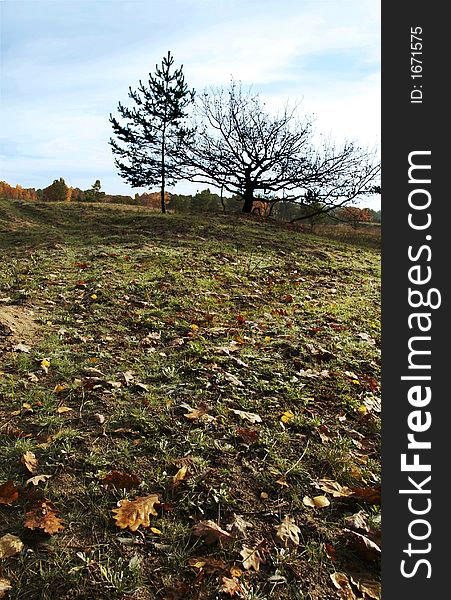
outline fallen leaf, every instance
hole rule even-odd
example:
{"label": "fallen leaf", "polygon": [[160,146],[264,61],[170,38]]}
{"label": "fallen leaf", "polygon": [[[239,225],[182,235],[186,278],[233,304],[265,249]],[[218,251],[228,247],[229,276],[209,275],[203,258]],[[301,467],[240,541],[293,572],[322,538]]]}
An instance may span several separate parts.
{"label": "fallen leaf", "polygon": [[261,564],[266,562],[265,557],[261,554],[259,546],[253,548],[243,545],[243,549],[239,552],[243,559],[242,563],[245,569],[248,570],[252,567],[258,573]]}
{"label": "fallen leaf", "polygon": [[235,577],[240,578],[243,573],[243,572],[240,568],[236,566],[232,566],[230,569],[230,575],[231,573],[232,577]]}
{"label": "fallen leaf", "polygon": [[294,414],[290,411],[287,411],[283,413],[280,419],[284,424],[288,423],[294,418]]}
{"label": "fallen leaf", "polygon": [[54,393],[57,394],[58,394],[66,389],[66,386],[62,384],[56,384],[53,390]]}
{"label": "fallen leaf", "polygon": [[149,392],[149,386],[140,382],[138,382],[134,384],[135,389],[138,391],[145,392]]}
{"label": "fallen leaf", "polygon": [[147,496],[139,497],[132,501],[126,500],[120,500],[118,504],[118,508],[113,509],[114,517],[117,526],[123,529],[128,528],[132,531],[136,531],[141,526],[146,527],[150,527],[150,515],[156,516],[158,514],[154,508],[156,504],[160,504],[159,496],[156,494],[152,494]]}
{"label": "fallen leaf", "polygon": [[191,421],[201,420],[206,422],[210,422],[216,420],[213,416],[208,414],[208,407],[202,403],[198,408],[193,409],[189,409],[188,413],[184,414],[185,418]]}
{"label": "fallen leaf", "polygon": [[253,527],[253,524],[244,520],[241,516],[234,513],[233,515],[233,519],[232,523],[228,524],[226,527],[227,530],[231,532],[234,537],[246,537],[247,533],[246,530]]}
{"label": "fallen leaf", "polygon": [[370,580],[364,574],[356,573],[349,573],[350,580],[357,588],[361,593],[375,600],[381,600],[381,585],[378,581]]}
{"label": "fallen leaf", "polygon": [[211,544],[216,542],[220,540],[231,540],[232,536],[226,531],[225,531],[212,520],[207,520],[205,521],[201,521],[193,527],[193,534],[198,537],[203,537],[206,544]]}
{"label": "fallen leaf", "polygon": [[227,594],[231,596],[241,595],[242,588],[239,580],[235,577],[230,578],[223,576],[222,579],[222,585],[220,589],[221,592]]}
{"label": "fallen leaf", "polygon": [[134,375],[132,371],[126,371],[121,373],[120,374],[120,375],[124,381],[125,385],[128,386],[134,381]]}
{"label": "fallen leaf", "polygon": [[50,364],[50,360],[46,358],[45,358],[41,361],[40,365],[42,370],[47,374],[51,363]]}
{"label": "fallen leaf", "polygon": [[62,414],[73,411],[73,409],[69,407],[65,406],[59,406],[56,411],[58,414]]}
{"label": "fallen leaf", "polygon": [[37,475],[33,477],[26,480],[26,485],[31,484],[35,486],[37,486],[40,482],[44,482],[48,480],[51,476],[52,475],[40,474],[42,475]]}
{"label": "fallen leaf", "polygon": [[25,344],[21,343],[19,343],[13,347],[13,351],[18,352],[30,353],[31,347]]}
{"label": "fallen leaf", "polygon": [[298,375],[302,377],[311,378],[317,378],[326,377],[326,378],[330,377],[330,374],[328,370],[324,370],[320,371],[312,369],[307,369],[305,370],[301,370],[296,373]]}
{"label": "fallen leaf", "polygon": [[335,587],[339,590],[338,594],[342,600],[357,600],[357,599],[351,587],[348,577],[344,573],[336,572],[329,575]]}
{"label": "fallen leaf", "polygon": [[318,487],[322,490],[330,494],[334,497],[340,498],[341,497],[348,497],[353,495],[352,489],[346,486],[343,486],[337,482],[329,479],[320,479],[318,483]]}
{"label": "fallen leaf", "polygon": [[261,417],[258,414],[239,410],[235,409],[231,409],[232,412],[242,418],[252,423],[257,423],[262,421]]}
{"label": "fallen leaf", "polygon": [[321,495],[313,498],[306,496],[303,499],[303,504],[306,506],[316,508],[322,508],[330,506],[330,502],[327,498],[326,496]]}
{"label": "fallen leaf", "polygon": [[371,488],[351,487],[352,495],[355,499],[364,501],[371,504],[381,504],[381,487]]}
{"label": "fallen leaf", "polygon": [[244,385],[242,381],[237,378],[236,376],[231,373],[227,372],[224,372],[224,378],[232,384],[239,387]]}
{"label": "fallen leaf", "polygon": [[343,530],[355,552],[363,559],[371,561],[377,559],[381,554],[381,550],[380,546],[362,534],[352,531],[348,529]]}
{"label": "fallen leaf", "polygon": [[289,487],[289,485],[286,480],[286,478],[284,475],[277,480],[276,481],[277,484],[283,487]]}
{"label": "fallen leaf", "polygon": [[90,376],[105,377],[104,373],[100,370],[94,367],[84,367],[83,369],[83,373],[86,375]]}
{"label": "fallen leaf", "polygon": [[138,486],[141,482],[140,478],[134,474],[130,474],[123,472],[116,471],[112,471],[102,479],[103,483],[107,485],[107,487],[112,488],[129,490]]}
{"label": "fallen leaf", "polygon": [[180,484],[180,482],[184,480],[187,474],[188,470],[188,469],[187,465],[183,465],[177,472],[173,477],[172,480],[172,484],[174,487]]}
{"label": "fallen leaf", "polygon": [[236,431],[237,434],[243,441],[244,442],[248,444],[252,444],[257,442],[259,437],[259,431],[251,429],[243,428],[237,428]]}
{"label": "fallen leaf", "polygon": [[24,545],[18,536],[10,534],[4,534],[0,539],[0,559],[7,558],[13,556],[18,553],[23,549]]}
{"label": "fallen leaf", "polygon": [[281,523],[276,527],[276,538],[281,542],[283,546],[289,548],[293,548],[299,545],[299,535],[301,531],[299,527],[295,523],[294,517],[285,516]]}
{"label": "fallen leaf", "polygon": [[21,458],[21,462],[26,468],[29,472],[33,474],[37,472],[38,466],[38,461],[34,453],[27,451]]}
{"label": "fallen leaf", "polygon": [[188,565],[197,569],[202,569],[208,573],[212,573],[216,571],[227,571],[227,566],[225,562],[219,559],[215,559],[210,557],[199,557],[197,558],[190,558],[188,561]]}
{"label": "fallen leaf", "polygon": [[367,533],[370,532],[371,528],[369,524],[368,517],[364,511],[359,511],[359,512],[345,518],[344,520],[346,525],[351,528],[358,531],[363,531]]}
{"label": "fallen leaf", "polygon": [[99,413],[95,413],[94,416],[97,421],[100,425],[104,424],[105,420],[106,420],[104,415]]}
{"label": "fallen leaf", "polygon": [[12,589],[9,580],[0,577],[0,598],[6,598],[6,595],[8,591]]}
{"label": "fallen leaf", "polygon": [[59,511],[54,506],[50,500],[44,499],[36,506],[25,514],[26,518],[24,524],[28,529],[42,529],[45,533],[52,534],[64,530],[64,526],[62,521],[58,515]]}

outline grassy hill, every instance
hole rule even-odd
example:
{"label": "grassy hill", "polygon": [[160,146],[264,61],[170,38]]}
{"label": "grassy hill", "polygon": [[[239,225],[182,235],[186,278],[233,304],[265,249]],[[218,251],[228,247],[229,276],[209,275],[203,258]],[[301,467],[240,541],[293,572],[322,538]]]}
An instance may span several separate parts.
{"label": "grassy hill", "polygon": [[[379,574],[378,538],[380,525],[379,312],[379,250],[362,235],[340,241],[248,218],[162,215],[130,207],[0,201],[0,248],[3,262],[0,277],[0,533],[17,535],[25,546],[19,554],[3,559],[0,575],[11,583],[10,599],[210,599],[217,598],[326,600],[340,598],[377,598]],[[151,520],[132,531],[141,518]]]}

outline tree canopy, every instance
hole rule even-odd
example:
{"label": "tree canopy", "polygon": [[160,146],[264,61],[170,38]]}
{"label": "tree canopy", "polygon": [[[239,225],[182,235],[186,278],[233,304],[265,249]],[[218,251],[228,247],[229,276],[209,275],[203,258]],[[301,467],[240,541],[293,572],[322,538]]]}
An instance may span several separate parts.
{"label": "tree canopy", "polygon": [[380,170],[373,154],[351,142],[344,143],[341,147],[324,140],[320,146],[315,145],[312,118],[301,121],[297,118],[297,108],[290,109],[287,105],[281,113],[271,116],[257,95],[243,90],[240,84],[233,81],[228,89],[218,88],[205,92],[197,104],[198,125],[195,137],[184,148],[183,165],[189,168],[189,178],[194,181],[221,187],[241,197],[243,201],[243,212],[252,212],[256,193],[262,193],[270,199],[291,201],[306,204],[321,202],[323,212],[345,204],[364,194],[371,193]]}
{"label": "tree canopy", "polygon": [[193,132],[183,125],[189,105],[193,102],[195,91],[189,90],[184,78],[182,67],[173,69],[174,60],[170,52],[165,56],[160,66],[156,65],[155,75],[150,73],[147,86],[140,81],[137,90],[129,89],[129,97],[135,104],[130,109],[119,102],[118,111],[122,121],[110,115],[110,122],[117,140],[111,138],[110,143],[113,153],[117,156],[115,160],[120,176],[134,187],[150,187],[156,185],[160,185],[161,208],[165,213],[165,186],[173,184],[182,176],[176,168],[178,151],[182,142],[187,143]]}

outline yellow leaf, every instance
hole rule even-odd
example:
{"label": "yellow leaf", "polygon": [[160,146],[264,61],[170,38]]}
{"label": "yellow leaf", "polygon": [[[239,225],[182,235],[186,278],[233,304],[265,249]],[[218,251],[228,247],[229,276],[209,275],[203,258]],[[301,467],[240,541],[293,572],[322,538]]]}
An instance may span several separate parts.
{"label": "yellow leaf", "polygon": [[230,569],[230,574],[234,577],[239,578],[242,574],[243,573],[241,569],[239,567],[233,566]]}
{"label": "yellow leaf", "polygon": [[7,558],[19,553],[23,549],[23,545],[22,541],[18,537],[11,534],[6,534],[0,538],[0,559]]}
{"label": "yellow leaf", "polygon": [[289,487],[288,483],[286,482],[286,478],[283,476],[276,481],[276,483],[283,487]]}
{"label": "yellow leaf", "polygon": [[22,409],[23,408],[27,410],[32,410],[32,408],[31,404],[27,403],[23,403],[22,405]]}
{"label": "yellow leaf", "polygon": [[155,527],[151,527],[150,530],[153,533],[157,535],[161,535],[162,533],[162,531]]}
{"label": "yellow leaf", "polygon": [[65,406],[61,406],[57,408],[57,412],[58,414],[62,414],[68,412],[73,411],[73,409],[69,407]]}
{"label": "yellow leaf", "polygon": [[320,508],[322,508],[330,506],[330,502],[327,498],[327,497],[323,495],[320,495],[315,497],[314,496],[313,500],[315,507]]}
{"label": "yellow leaf", "polygon": [[48,373],[48,370],[51,364],[49,359],[45,358],[41,361],[40,365],[42,369],[46,373]]}
{"label": "yellow leaf", "polygon": [[269,495],[265,492],[261,492],[260,497],[263,501],[264,500],[268,499]]}
{"label": "yellow leaf", "polygon": [[60,384],[56,384],[53,390],[54,393],[57,394],[63,391],[66,387],[65,385]]}
{"label": "yellow leaf", "polygon": [[269,336],[265,336],[264,339],[265,342],[268,343],[271,341],[271,337]]}
{"label": "yellow leaf", "polygon": [[284,423],[288,423],[290,421],[294,418],[294,414],[290,411],[287,411],[283,413],[281,417],[281,421]]}
{"label": "yellow leaf", "polygon": [[197,331],[199,328],[199,326],[195,324],[191,324],[190,327],[191,330],[193,331]]}
{"label": "yellow leaf", "polygon": [[92,294],[91,297],[91,299],[96,300],[97,299],[97,295],[96,294]]}
{"label": "yellow leaf", "polygon": [[172,483],[174,486],[179,484],[181,481],[185,479],[188,469],[187,465],[183,465],[173,477],[172,479]]}

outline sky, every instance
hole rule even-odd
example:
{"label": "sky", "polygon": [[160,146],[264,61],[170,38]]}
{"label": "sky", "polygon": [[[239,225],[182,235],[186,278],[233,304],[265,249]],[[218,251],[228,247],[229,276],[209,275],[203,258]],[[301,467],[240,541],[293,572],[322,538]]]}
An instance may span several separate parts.
{"label": "sky", "polygon": [[[299,113],[314,116],[316,131],[339,143],[349,139],[378,151],[380,146],[380,2],[374,0],[0,0],[0,179],[26,187],[43,188],[61,176],[70,186],[88,189],[98,178],[107,193],[132,195],[141,189],[132,189],[117,173],[108,141],[112,134],[109,115],[116,112],[118,101],[127,102],[128,88],[136,89],[140,79],[146,80],[170,49],[177,67],[182,64],[186,82],[200,94],[208,86],[228,86],[232,77],[260,95],[271,112],[283,107],[287,101],[299,104]],[[192,194],[203,185],[178,182],[173,191]],[[379,208],[381,200],[377,197],[361,205]]]}

